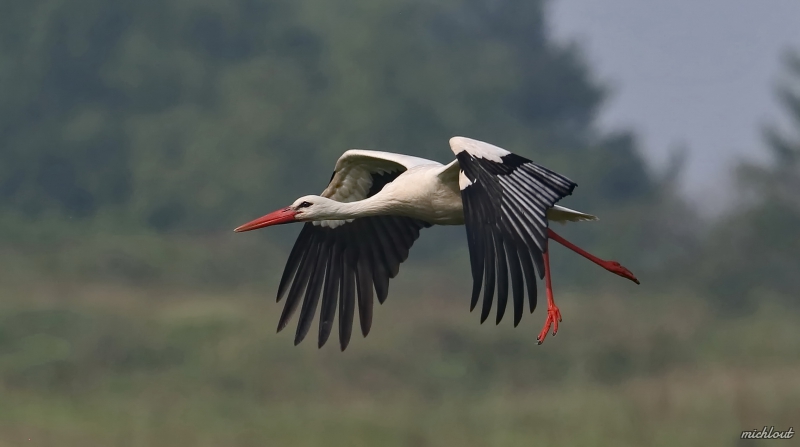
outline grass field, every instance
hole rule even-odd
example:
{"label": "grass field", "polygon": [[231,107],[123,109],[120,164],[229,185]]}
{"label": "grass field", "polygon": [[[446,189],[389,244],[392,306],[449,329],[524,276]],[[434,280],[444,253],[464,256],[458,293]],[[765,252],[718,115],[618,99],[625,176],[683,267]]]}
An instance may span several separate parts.
{"label": "grass field", "polygon": [[774,424],[779,430],[798,425],[800,411],[800,317],[791,310],[765,303],[755,316],[722,320],[714,318],[697,297],[683,294],[643,297],[629,293],[588,295],[562,293],[557,297],[565,319],[558,335],[537,346],[535,340],[544,318],[540,309],[513,330],[509,316],[499,325],[478,323],[478,313],[468,313],[467,293],[449,297],[421,272],[412,272],[398,278],[389,301],[376,309],[372,333],[366,340],[356,335],[346,353],[339,352],[335,337],[321,350],[316,349],[316,326],[302,345],[292,346],[294,325],[277,336],[274,329],[282,306],[274,303],[271,290],[205,291],[81,283],[5,284],[0,291],[0,446],[453,446],[581,445],[586,446],[746,446],[738,439],[740,431]]}

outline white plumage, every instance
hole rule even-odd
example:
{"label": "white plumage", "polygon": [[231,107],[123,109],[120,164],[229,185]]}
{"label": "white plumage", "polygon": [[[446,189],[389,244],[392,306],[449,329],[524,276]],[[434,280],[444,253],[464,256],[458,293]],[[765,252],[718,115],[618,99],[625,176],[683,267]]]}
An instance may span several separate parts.
{"label": "white plumage", "polygon": [[472,157],[481,158],[498,163],[502,163],[502,157],[509,155],[511,153],[506,150],[488,143],[463,137],[455,136],[448,141],[453,152],[457,155],[462,152],[468,152]]}

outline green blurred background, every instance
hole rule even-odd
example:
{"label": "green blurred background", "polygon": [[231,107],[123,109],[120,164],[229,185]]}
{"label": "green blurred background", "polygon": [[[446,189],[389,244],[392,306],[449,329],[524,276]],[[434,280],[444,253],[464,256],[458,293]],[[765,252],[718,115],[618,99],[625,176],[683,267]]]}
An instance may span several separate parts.
{"label": "green blurred background", "polygon": [[[552,40],[542,0],[356,0],[348,2],[269,0],[41,0],[2,2],[0,33],[0,446],[509,446],[532,445],[633,446],[744,446],[739,431],[770,425],[785,429],[800,422],[800,56],[790,51],[781,62],[785,76],[776,93],[789,127],[766,126],[763,143],[769,163],[741,163],[736,170],[738,203],[719,216],[705,217],[679,192],[685,159],[679,152],[666,167],[654,168],[644,157],[634,131],[606,131],[595,124],[609,89],[595,79],[579,47]],[[470,282],[463,227],[426,229],[391,286],[389,301],[377,308],[371,336],[355,339],[343,354],[333,342],[318,351],[313,340],[294,348],[291,331],[274,334],[281,305],[274,302],[274,291],[298,225],[234,236],[232,227],[322,189],[338,156],[348,148],[387,150],[450,162],[448,138],[461,134],[497,144],[570,176],[580,187],[562,204],[601,216],[600,222],[563,227],[560,232],[601,256],[621,261],[642,279],[639,287],[606,273],[561,247],[553,247],[554,289],[564,317],[559,334],[537,347],[535,339],[545,318],[541,308],[513,330],[510,317],[497,326],[468,311]]]}

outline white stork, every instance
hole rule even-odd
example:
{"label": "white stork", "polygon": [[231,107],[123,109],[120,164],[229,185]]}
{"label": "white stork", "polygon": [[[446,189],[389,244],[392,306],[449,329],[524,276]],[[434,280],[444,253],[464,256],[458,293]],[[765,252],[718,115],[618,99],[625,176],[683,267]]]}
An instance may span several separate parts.
{"label": "white stork", "polygon": [[476,306],[482,287],[484,291],[481,324],[488,317],[497,288],[497,324],[505,311],[511,279],[515,327],[520,322],[524,305],[524,288],[527,287],[530,312],[534,311],[537,302],[536,271],[545,281],[547,300],[547,319],[537,339],[541,345],[552,324],[555,336],[562,315],[553,300],[548,253],[548,240],[553,239],[609,271],[639,284],[635,276],[617,262],[599,259],[569,242],[548,228],[548,221],[562,222],[598,220],[595,216],[555,205],[557,201],[570,194],[577,185],[565,177],[494,145],[463,137],[452,137],[449,143],[457,158],[446,166],[434,161],[405,155],[365,150],[348,150],[338,159],[330,183],[320,196],[310,195],[299,198],[293,204],[238,227],[233,231],[242,232],[292,222],[305,222],[286,264],[278,289],[278,301],[289,291],[277,330],[284,329],[303,298],[294,345],[301,342],[307,334],[322,294],[318,344],[321,348],[329,338],[338,303],[340,347],[343,351],[350,341],[356,302],[363,336],[371,329],[374,290],[380,303],[387,299],[389,279],[396,276],[420,230],[435,225],[466,225],[473,281],[471,311]]}

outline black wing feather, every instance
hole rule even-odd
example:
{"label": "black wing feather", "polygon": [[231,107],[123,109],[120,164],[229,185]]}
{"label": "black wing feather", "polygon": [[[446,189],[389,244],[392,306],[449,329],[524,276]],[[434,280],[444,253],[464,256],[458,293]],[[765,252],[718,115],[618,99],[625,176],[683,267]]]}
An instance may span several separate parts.
{"label": "black wing feather", "polygon": [[498,282],[497,309],[497,314],[496,323],[499,324],[504,314],[507,305],[508,291],[508,268],[506,256],[506,252],[504,248],[505,238],[502,233],[496,233],[497,278]]}
{"label": "black wing feather", "polygon": [[548,225],[546,213],[556,202],[570,194],[577,185],[565,177],[538,165],[523,157],[510,153],[494,160],[474,156],[465,150],[456,154],[461,172],[470,182],[463,182],[461,191],[473,279],[471,310],[476,306],[482,288],[484,293],[481,322],[485,321],[491,310],[495,286],[497,290],[497,324],[502,320],[507,304],[510,277],[514,310],[514,325],[519,324],[524,306],[524,286],[527,290],[531,313],[537,305],[536,276],[544,277],[544,265],[543,254],[546,250],[547,229]]}
{"label": "black wing feather", "polygon": [[489,315],[491,309],[494,296],[495,284],[495,262],[496,258],[494,234],[489,226],[484,226],[486,241],[486,253],[485,255],[486,259],[485,280],[484,298],[480,322],[483,323]]}
{"label": "black wing feather", "polygon": [[318,344],[319,347],[323,346],[329,337],[332,329],[338,300],[338,294],[340,291],[341,271],[343,266],[343,261],[342,257],[344,248],[340,241],[334,240],[330,258],[327,266],[325,284],[322,297],[322,304],[319,321]]}
{"label": "black wing feather", "polygon": [[531,259],[531,253],[522,249],[517,251],[517,253],[520,259],[522,268],[524,274],[526,287],[528,292],[529,305],[530,313],[533,313],[537,305],[537,294],[536,273],[534,269],[534,264]]}
{"label": "black wing feather", "polygon": [[366,337],[370,331],[373,311],[373,273],[372,268],[374,264],[372,260],[371,251],[364,240],[359,240],[354,234],[350,237],[358,248],[357,268],[357,280],[356,284],[358,296],[358,305],[360,325],[363,337]]}
{"label": "black wing feather", "polygon": [[301,265],[296,276],[293,281],[278,324],[278,332],[285,328],[300,303],[300,297],[304,292],[313,273],[313,268],[315,264],[312,260],[317,258],[319,250],[319,244],[314,244],[312,240],[318,239],[318,235],[310,233],[304,229],[301,233],[300,238],[306,237],[310,240],[309,249],[305,251],[300,263]]}
{"label": "black wing feather", "polygon": [[347,252],[345,252],[344,261],[340,283],[339,308],[339,336],[341,351],[345,350],[349,343],[351,337],[355,306],[355,299],[344,299],[355,295],[355,264],[350,261],[347,256]]}
{"label": "black wing feather", "polygon": [[314,268],[311,272],[309,283],[307,287],[301,310],[297,329],[294,341],[295,345],[299,344],[306,336],[310,328],[319,301],[319,297],[324,281],[324,275],[329,258],[330,246],[330,242],[328,238],[324,238],[319,253],[318,258],[309,260],[311,262],[315,264]]}
{"label": "black wing feather", "polygon": [[[288,291],[286,302],[278,325],[278,331],[284,329],[299,305],[301,295],[303,300],[295,336],[295,344],[299,344],[307,335],[321,298],[318,340],[319,348],[326,343],[330,335],[338,307],[339,337],[341,350],[345,350],[350,341],[355,311],[357,306],[362,334],[366,336],[372,327],[373,301],[376,296],[382,304],[388,296],[389,280],[398,274],[400,264],[407,259],[410,248],[419,236],[420,230],[432,225],[421,220],[398,216],[376,216],[360,218],[333,228],[306,222],[297,239],[285,267],[278,290],[278,300]],[[368,198],[399,176],[401,172],[373,174]]]}
{"label": "black wing feather", "polygon": [[[505,248],[508,259],[509,270],[513,294],[513,304],[514,326],[518,325],[521,319],[524,306],[524,291],[522,270],[519,257],[518,256],[516,246],[511,240],[505,239]],[[502,318],[502,314],[498,314],[497,324]]]}
{"label": "black wing feather", "polygon": [[[471,197],[473,192],[462,193],[462,201],[464,212],[469,252],[472,253],[485,253],[486,251],[482,216],[485,215],[479,201]],[[485,263],[485,256],[470,256],[470,260],[473,280],[473,288],[470,307],[470,311],[473,311],[479,299],[480,293],[483,283],[483,274]]]}

